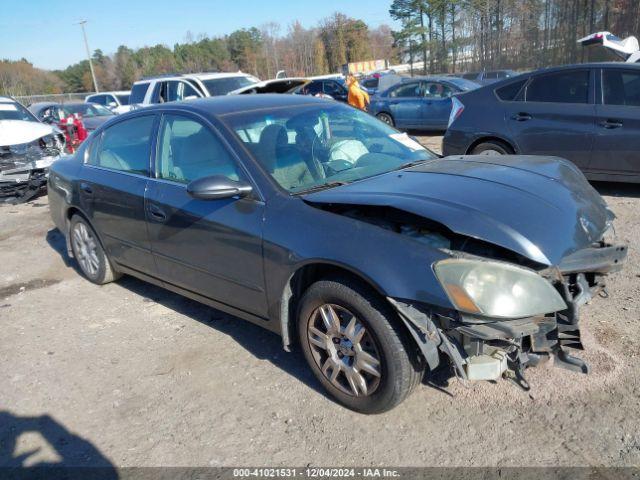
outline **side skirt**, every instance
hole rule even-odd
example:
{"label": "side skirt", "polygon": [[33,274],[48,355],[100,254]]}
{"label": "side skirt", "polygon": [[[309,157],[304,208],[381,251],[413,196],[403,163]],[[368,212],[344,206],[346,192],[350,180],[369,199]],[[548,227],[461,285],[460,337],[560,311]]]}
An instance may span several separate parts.
{"label": "side skirt", "polygon": [[139,279],[170,291],[226,313],[233,315],[276,333],[280,334],[279,326],[278,322],[273,322],[266,318],[260,317],[244,311],[223,303],[218,302],[197,293],[160,280],[155,277],[125,266],[121,264],[117,264],[117,270],[122,273],[135,277]]}

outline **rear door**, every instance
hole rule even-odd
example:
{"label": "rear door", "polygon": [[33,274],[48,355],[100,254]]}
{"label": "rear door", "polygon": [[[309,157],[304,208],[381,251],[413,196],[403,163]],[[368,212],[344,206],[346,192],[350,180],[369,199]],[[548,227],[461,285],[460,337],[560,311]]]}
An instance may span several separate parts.
{"label": "rear door", "polygon": [[504,103],[507,125],[519,149],[519,153],[539,155],[555,155],[569,160],[585,170],[589,163],[595,130],[594,77],[589,69],[581,68],[573,70],[566,70],[534,76],[516,101]]}
{"label": "rear door", "polygon": [[149,275],[156,275],[147,232],[144,203],[144,196],[149,178],[153,133],[155,127],[156,115],[143,115],[117,122],[103,131],[100,137],[93,139],[89,156],[83,168],[83,179],[79,186],[80,204],[97,230],[107,252],[112,260]]}
{"label": "rear door", "polygon": [[604,68],[599,70],[601,82],[601,94],[596,106],[596,133],[592,159],[588,169],[595,173],[628,174],[640,175],[640,69]]}
{"label": "rear door", "polygon": [[421,82],[417,81],[404,83],[399,85],[389,92],[387,102],[396,126],[400,128],[410,128],[419,127],[422,121],[423,93],[421,86]]}
{"label": "rear door", "polygon": [[243,310],[258,316],[265,316],[267,310],[262,257],[262,223],[265,204],[256,196],[210,200],[195,199],[187,193],[186,186],[190,181],[210,175],[223,175],[235,180],[243,179],[248,181],[248,177],[219,135],[204,121],[190,114],[164,114],[159,131],[155,175],[148,188],[145,205],[150,239],[159,274],[164,281],[234,307],[242,306]]}

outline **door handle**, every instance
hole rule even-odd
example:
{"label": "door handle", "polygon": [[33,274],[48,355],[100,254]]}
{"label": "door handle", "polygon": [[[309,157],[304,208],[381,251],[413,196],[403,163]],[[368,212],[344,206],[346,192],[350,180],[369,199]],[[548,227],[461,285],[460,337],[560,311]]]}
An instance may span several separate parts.
{"label": "door handle", "polygon": [[522,112],[512,116],[511,119],[522,122],[523,121],[527,121],[532,119],[532,117],[530,114]]}
{"label": "door handle", "polygon": [[90,185],[84,182],[80,184],[80,189],[85,193],[89,195],[92,195],[93,191]]}
{"label": "door handle", "polygon": [[163,222],[166,221],[167,217],[166,213],[156,205],[150,203],[147,209],[147,210],[151,216],[151,217],[157,221]]}
{"label": "door handle", "polygon": [[620,128],[623,126],[623,122],[618,120],[608,119],[599,124],[600,126],[605,128],[608,129],[613,129]]}

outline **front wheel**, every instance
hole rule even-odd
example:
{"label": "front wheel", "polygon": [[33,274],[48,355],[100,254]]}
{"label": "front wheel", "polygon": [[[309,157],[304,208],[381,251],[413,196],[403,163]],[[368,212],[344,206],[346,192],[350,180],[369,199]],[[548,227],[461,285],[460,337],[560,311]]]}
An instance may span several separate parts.
{"label": "front wheel", "polygon": [[384,113],[380,113],[375,116],[384,123],[385,123],[391,126],[394,126],[394,121],[390,114]]}
{"label": "front wheel", "polygon": [[330,394],[342,404],[353,410],[364,413],[380,413],[391,409],[403,401],[420,381],[423,371],[418,358],[409,354],[412,349],[405,332],[398,328],[392,310],[380,297],[360,282],[346,278],[321,280],[313,284],[305,293],[300,303],[298,322],[299,340],[306,359],[314,374]]}

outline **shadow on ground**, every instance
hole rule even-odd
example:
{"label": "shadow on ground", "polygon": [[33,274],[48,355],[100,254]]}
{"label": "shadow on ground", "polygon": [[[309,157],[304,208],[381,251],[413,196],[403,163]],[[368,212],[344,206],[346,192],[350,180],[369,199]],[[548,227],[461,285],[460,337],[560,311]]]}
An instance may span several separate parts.
{"label": "shadow on ground", "polygon": [[117,479],[118,475],[115,467],[91,442],[72,432],[47,414],[39,416],[19,416],[5,410],[0,410],[0,478],[61,478],[71,471],[74,475],[87,468],[85,478],[94,478],[97,474],[100,479]]}
{"label": "shadow on ground", "polygon": [[640,198],[640,184],[638,183],[603,182],[592,182],[593,187],[602,195],[620,197]]}

